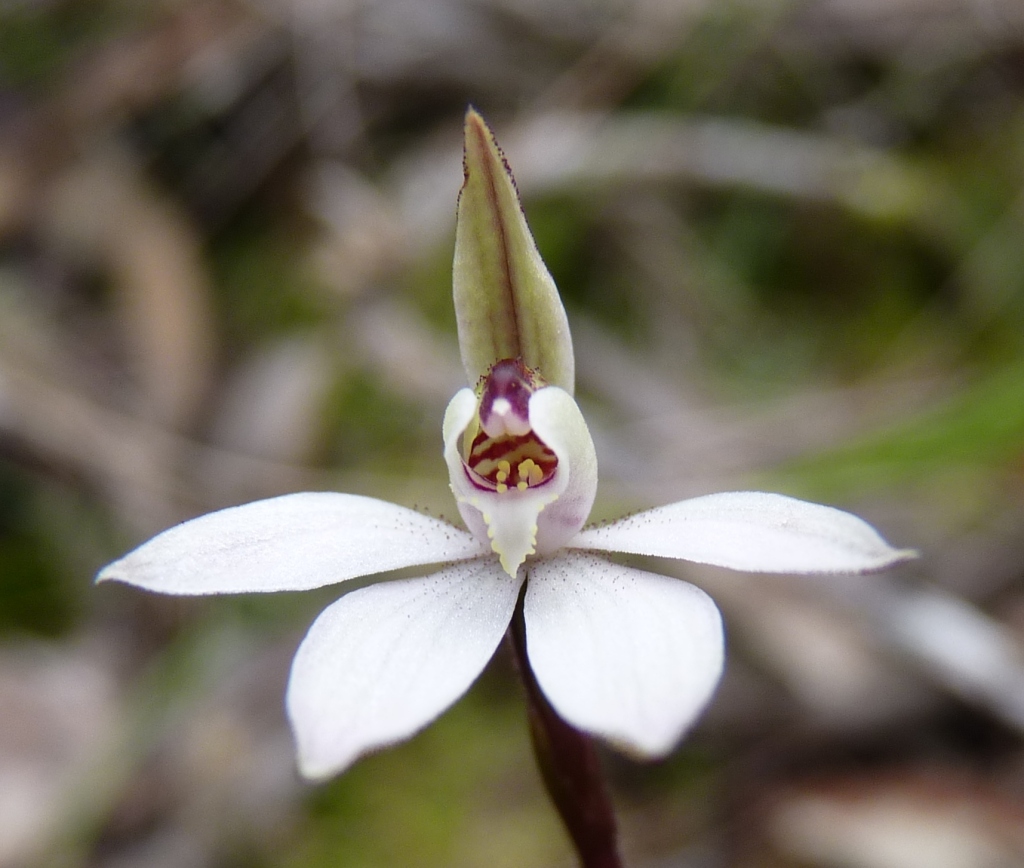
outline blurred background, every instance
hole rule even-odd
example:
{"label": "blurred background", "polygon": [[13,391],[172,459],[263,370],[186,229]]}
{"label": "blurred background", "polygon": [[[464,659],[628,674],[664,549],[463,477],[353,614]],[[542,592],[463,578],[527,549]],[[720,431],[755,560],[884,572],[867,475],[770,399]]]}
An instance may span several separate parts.
{"label": "blurred background", "polygon": [[471,102],[490,120],[513,166],[540,249],[563,293],[576,341],[579,390],[603,467],[596,518],[720,489],[761,487],[853,509],[923,558],[890,574],[853,578],[754,577],[668,563],[651,565],[701,584],[719,601],[729,630],[729,670],[708,714],[672,758],[649,766],[606,755],[629,865],[665,868],[1003,868],[1024,862],[1024,8],[1018,0],[4,0],[0,5],[0,867],[213,868],[352,866],[572,866],[574,859],[533,768],[520,692],[504,649],[465,699],[421,735],[316,788],[298,780],[281,701],[291,656],[307,625],[338,591],[202,600],[161,598],[120,586],[92,587],[95,569],[171,523],[229,504],[304,489],[366,493],[453,517],[439,442],[442,408],[462,382],[449,293],[463,110]]}

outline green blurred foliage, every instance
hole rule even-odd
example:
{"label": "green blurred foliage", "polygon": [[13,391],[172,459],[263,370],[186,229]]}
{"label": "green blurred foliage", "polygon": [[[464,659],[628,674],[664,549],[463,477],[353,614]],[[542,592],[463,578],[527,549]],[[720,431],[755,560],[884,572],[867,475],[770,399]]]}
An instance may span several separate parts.
{"label": "green blurred foliage", "polygon": [[440,453],[436,419],[427,417],[422,408],[405,401],[367,372],[354,369],[336,384],[328,403],[326,426],[330,432],[331,443],[327,459],[330,465],[343,469],[360,467],[372,472],[398,475],[411,474],[436,463]]}
{"label": "green blurred foliage", "polygon": [[983,482],[986,477],[1001,478],[1008,493],[1019,487],[1024,466],[1024,364],[1018,363],[982,377],[963,394],[930,411],[886,430],[792,464],[786,471],[803,482],[808,491],[825,495],[860,496],[875,491],[919,487],[952,504],[964,495],[973,504],[972,484],[979,494],[993,495],[991,485]]}
{"label": "green blurred foliage", "polygon": [[82,564],[67,553],[66,537],[69,529],[63,522],[76,520],[71,511],[63,508],[62,500],[73,496],[70,492],[55,485],[44,485],[10,464],[0,461],[0,636],[28,636],[56,638],[68,633],[88,607],[82,597],[86,584],[75,574]]}
{"label": "green blurred foliage", "polygon": [[928,304],[935,300],[949,266],[908,228],[880,226],[827,205],[797,205],[771,197],[739,191],[725,196],[706,197],[691,213],[710,256],[726,264],[747,294],[738,301],[741,311],[730,325],[705,336],[715,364],[722,366],[741,383],[750,377],[759,388],[770,382],[793,384],[808,379],[859,380],[889,360],[890,353]]}
{"label": "green blurred foliage", "polygon": [[582,196],[552,196],[531,200],[528,207],[530,226],[546,264],[568,309],[579,308],[628,342],[643,337],[644,310],[636,302],[637,288],[615,264],[623,251],[601,216],[604,198],[600,194],[588,195],[584,192]]}
{"label": "green blurred foliage", "polygon": [[304,330],[324,321],[327,308],[323,295],[304,258],[305,237],[293,212],[277,210],[272,200],[247,209],[210,241],[208,257],[214,279],[214,300],[217,306],[222,343],[234,355],[271,336]]}
{"label": "green blurred foliage", "polygon": [[83,0],[67,0],[53,3],[11,2],[0,7],[0,86],[26,88],[35,91],[45,91],[52,87],[71,59],[87,47],[114,32],[126,30],[139,23],[152,12],[145,4]]}
{"label": "green blurred foliage", "polygon": [[452,231],[446,243],[410,266],[398,279],[400,293],[410,301],[438,335],[447,337],[456,347],[457,335],[452,290],[452,254],[454,243],[454,214],[453,210]]}

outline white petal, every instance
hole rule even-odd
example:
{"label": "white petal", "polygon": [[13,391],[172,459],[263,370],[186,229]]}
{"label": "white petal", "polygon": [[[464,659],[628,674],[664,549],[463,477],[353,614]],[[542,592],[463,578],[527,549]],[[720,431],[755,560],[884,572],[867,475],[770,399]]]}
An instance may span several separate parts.
{"label": "white petal", "polygon": [[590,554],[568,553],[528,566],[525,612],[528,657],[539,684],[556,711],[575,727],[602,737],[628,752],[651,758],[667,755],[708,702],[722,673],[724,653],[722,621],[713,601],[702,590],[678,580],[617,565]]}
{"label": "white petal", "polygon": [[195,594],[304,590],[393,569],[475,557],[487,550],[469,534],[444,522],[406,508],[371,498],[332,492],[291,494],[221,510],[170,528],[103,569],[96,580],[117,580],[162,593]]}
{"label": "white petal", "polygon": [[595,451],[587,426],[573,397],[559,387],[545,387],[534,393],[529,401],[529,418],[534,431],[557,456],[558,466],[552,479],[542,485],[519,492],[512,488],[500,494],[477,486],[468,477],[460,453],[459,440],[477,410],[477,399],[471,390],[465,388],[454,396],[447,409],[443,429],[446,461],[449,469],[452,490],[463,518],[471,532],[482,540],[488,540],[508,573],[513,575],[528,555],[555,551],[571,540],[588,517],[596,493],[597,467]]}
{"label": "white petal", "polygon": [[604,526],[584,530],[571,541],[572,548],[596,549],[675,558],[753,572],[820,573],[863,572],[881,569],[916,556],[914,551],[893,549],[870,525],[848,512],[776,494],[756,492],[729,492],[694,498],[636,514]]}
{"label": "white petal", "polygon": [[294,658],[287,696],[287,708],[298,746],[300,768],[306,777],[321,778],[340,772],[362,754],[407,738],[426,725],[462,695],[486,665],[507,628],[518,596],[520,583],[503,572],[493,557],[457,564],[429,577],[378,584],[351,592],[325,610],[311,627]]}
{"label": "white petal", "polygon": [[529,404],[530,421],[537,436],[550,447],[559,460],[554,482],[558,483],[558,499],[540,515],[538,525],[537,552],[542,555],[562,548],[582,527],[588,518],[596,495],[598,475],[596,453],[589,430],[576,402],[567,392],[557,388],[547,388],[534,393]]}

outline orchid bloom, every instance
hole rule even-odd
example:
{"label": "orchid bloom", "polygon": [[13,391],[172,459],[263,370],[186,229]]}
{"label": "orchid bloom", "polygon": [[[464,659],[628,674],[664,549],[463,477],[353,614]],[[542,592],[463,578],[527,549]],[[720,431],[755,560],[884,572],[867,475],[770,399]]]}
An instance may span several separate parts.
{"label": "orchid bloom", "polygon": [[913,555],[890,547],[871,526],[849,513],[775,494],[746,492],[712,494],[652,509],[603,526],[584,528],[596,493],[597,465],[593,441],[573,396],[574,360],[566,315],[527,226],[510,172],[485,122],[471,109],[466,116],[464,182],[459,201],[454,266],[454,291],[461,352],[469,384],[452,398],[443,421],[444,454],[454,495],[467,530],[378,499],[333,492],[296,493],[222,510],[173,527],[103,569],[98,576],[169,594],[300,591],[408,567],[445,564],[424,577],[383,582],[346,593],[317,617],[294,656],[286,702],[303,774],[316,780],[338,773],[367,752],[404,740],[428,724],[466,691],[486,665],[506,631],[522,593],[529,665],[546,698],[563,720],[640,758],[669,753],[708,702],[723,671],[723,628],[717,607],[703,591],[683,581],[620,565],[602,555],[603,551],[675,558],[746,571],[797,573],[867,572],[884,568]]}

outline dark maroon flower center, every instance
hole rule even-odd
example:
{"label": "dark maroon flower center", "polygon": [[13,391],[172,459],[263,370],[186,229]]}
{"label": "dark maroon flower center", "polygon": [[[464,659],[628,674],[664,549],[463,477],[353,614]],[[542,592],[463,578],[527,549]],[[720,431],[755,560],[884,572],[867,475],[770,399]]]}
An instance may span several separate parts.
{"label": "dark maroon flower center", "polygon": [[512,490],[522,490],[544,484],[552,477],[557,467],[557,457],[533,431],[529,419],[529,401],[532,394],[544,385],[536,373],[527,368],[520,359],[506,359],[495,363],[482,381],[478,416],[464,434],[463,457],[471,480],[480,487],[502,493]]}

